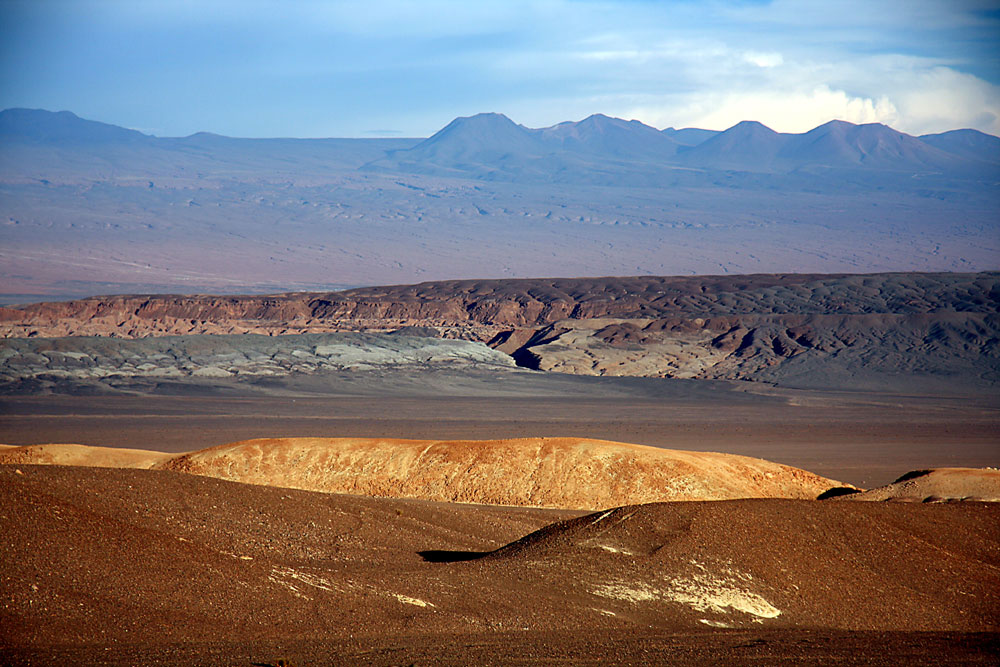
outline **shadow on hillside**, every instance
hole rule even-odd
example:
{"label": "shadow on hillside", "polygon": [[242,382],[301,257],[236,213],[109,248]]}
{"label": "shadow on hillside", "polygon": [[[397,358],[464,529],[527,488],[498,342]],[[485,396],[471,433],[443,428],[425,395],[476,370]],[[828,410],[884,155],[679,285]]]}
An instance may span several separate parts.
{"label": "shadow on hillside", "polygon": [[475,560],[486,556],[489,552],[458,551],[438,550],[425,550],[417,553],[427,562],[440,563],[448,563]]}

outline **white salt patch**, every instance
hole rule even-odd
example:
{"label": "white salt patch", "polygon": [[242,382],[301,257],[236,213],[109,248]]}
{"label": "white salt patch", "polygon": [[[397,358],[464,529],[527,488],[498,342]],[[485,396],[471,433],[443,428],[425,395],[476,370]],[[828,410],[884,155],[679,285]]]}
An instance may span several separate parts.
{"label": "white salt patch", "polygon": [[626,555],[634,555],[633,553],[626,550],[620,549],[607,545],[597,545],[601,548],[607,551],[614,553],[620,553]]}
{"label": "white salt patch", "polygon": [[598,517],[593,521],[592,521],[591,525],[595,525],[604,519],[611,514],[614,510],[613,509],[605,512]]}
{"label": "white salt patch", "polygon": [[344,592],[344,590],[331,580],[312,573],[305,572],[288,567],[274,567],[268,579],[286,588],[299,597],[310,599],[301,592],[295,582],[328,592]]}
{"label": "white salt patch", "polygon": [[763,618],[776,618],[781,612],[757,594],[737,588],[735,580],[715,579],[708,575],[699,574],[689,578],[679,577],[670,581],[670,587],[666,594],[667,598],[690,606],[699,611],[709,611],[717,613],[725,613],[730,609]]}
{"label": "white salt patch", "polygon": [[393,593],[392,595],[399,601],[403,603],[421,607],[435,607],[433,604],[419,599],[407,596]]}
{"label": "white salt patch", "polygon": [[698,611],[723,614],[735,611],[755,616],[755,620],[778,617],[782,612],[758,595],[741,587],[740,582],[752,580],[750,576],[729,568],[725,570],[730,576],[711,576],[702,564],[694,561],[690,562],[702,571],[688,577],[682,576],[665,580],[665,585],[662,589],[640,582],[618,582],[598,585],[592,592],[599,596],[623,600],[633,603],[661,600],[667,600],[689,606]]}
{"label": "white salt patch", "polygon": [[608,598],[624,600],[633,603],[644,601],[656,600],[661,592],[642,583],[638,583],[631,586],[623,584],[606,584],[600,585],[592,592],[597,595]]}

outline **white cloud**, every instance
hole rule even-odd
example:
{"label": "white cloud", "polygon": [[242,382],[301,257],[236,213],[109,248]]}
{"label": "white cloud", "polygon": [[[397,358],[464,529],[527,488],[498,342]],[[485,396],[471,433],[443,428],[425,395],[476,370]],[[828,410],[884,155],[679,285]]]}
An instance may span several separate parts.
{"label": "white cloud", "polygon": [[790,44],[780,52],[772,49],[741,49],[737,36],[730,35],[730,43],[715,40],[703,43],[688,38],[655,44],[629,43],[627,36],[617,35],[615,41],[591,45],[608,47],[574,54],[601,53],[601,57],[589,57],[591,80],[605,75],[609,82],[603,91],[579,97],[577,116],[596,111],[638,120],[657,127],[694,126],[723,130],[744,119],[758,120],[781,132],[803,132],[835,118],[857,123],[881,122],[913,135],[969,127],[1000,135],[1000,86],[958,69],[962,63],[955,58],[824,49],[809,50]]}
{"label": "white cloud", "polygon": [[698,93],[687,99],[675,99],[667,102],[663,107],[651,106],[639,106],[626,111],[627,116],[658,127],[698,127],[721,130],[747,119],[757,120],[778,131],[789,132],[804,132],[833,119],[840,119],[855,123],[879,122],[892,125],[898,118],[898,111],[888,98],[853,97],[841,90],[834,90],[822,85],[808,92],[770,91],[753,91],[729,93],[722,92],[709,95]]}
{"label": "white cloud", "polygon": [[770,68],[782,65],[784,61],[782,54],[775,52],[766,53],[762,52],[748,51],[743,54],[744,61],[762,68]]}
{"label": "white cloud", "polygon": [[914,134],[937,132],[958,127],[971,127],[1000,136],[1000,88],[975,77],[946,67],[936,67],[915,73],[907,85],[900,86],[893,96],[899,109],[898,129]]}

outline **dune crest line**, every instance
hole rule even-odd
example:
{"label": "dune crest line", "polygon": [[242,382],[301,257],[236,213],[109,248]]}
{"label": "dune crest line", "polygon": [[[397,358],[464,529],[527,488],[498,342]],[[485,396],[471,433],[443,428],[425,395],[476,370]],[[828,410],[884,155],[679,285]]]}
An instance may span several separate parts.
{"label": "dune crest line", "polygon": [[445,441],[374,438],[274,438],[235,442],[179,455],[76,445],[38,445],[0,450],[0,463],[35,463],[170,470],[252,484],[335,493],[496,505],[593,509],[662,501],[715,500],[764,497],[810,499],[843,484],[797,468],[749,457],[728,454],[684,451],[584,438],[531,438],[473,441],[463,440]]}

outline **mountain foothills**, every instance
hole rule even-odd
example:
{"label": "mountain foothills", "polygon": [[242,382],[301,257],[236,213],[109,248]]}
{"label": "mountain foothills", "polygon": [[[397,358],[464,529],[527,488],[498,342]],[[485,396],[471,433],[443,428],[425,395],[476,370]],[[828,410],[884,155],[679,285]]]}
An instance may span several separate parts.
{"label": "mountain foothills", "polygon": [[1000,195],[1000,138],[966,129],[915,138],[879,124],[857,125],[835,120],[802,134],[782,134],[749,120],[721,132],[693,128],[657,130],[644,124],[597,115],[540,129],[526,128],[497,113],[458,118],[428,139],[238,139],[203,133],[181,138],[162,138],[62,113],[10,108],[0,113],[0,276],[7,303],[100,293],[151,292],[266,292],[463,278],[557,275],[659,275],[796,272],[969,271],[997,269]]}

